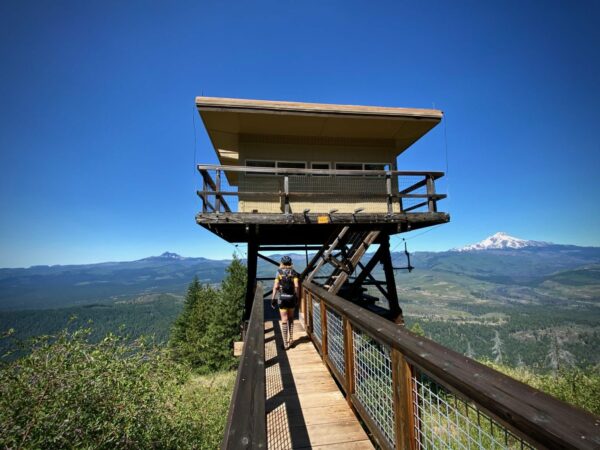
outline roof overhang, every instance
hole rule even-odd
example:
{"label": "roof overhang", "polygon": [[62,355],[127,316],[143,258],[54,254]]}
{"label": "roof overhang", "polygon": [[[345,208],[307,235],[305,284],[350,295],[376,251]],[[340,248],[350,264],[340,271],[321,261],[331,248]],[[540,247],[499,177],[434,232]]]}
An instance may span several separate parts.
{"label": "roof overhang", "polygon": [[276,142],[285,137],[292,139],[313,138],[320,139],[324,142],[344,143],[350,146],[383,146],[394,149],[397,155],[401,153],[440,122],[443,116],[441,110],[309,103],[238,99],[210,97],[196,97],[197,108],[221,163],[235,165],[239,164],[239,139],[251,139],[256,136]]}

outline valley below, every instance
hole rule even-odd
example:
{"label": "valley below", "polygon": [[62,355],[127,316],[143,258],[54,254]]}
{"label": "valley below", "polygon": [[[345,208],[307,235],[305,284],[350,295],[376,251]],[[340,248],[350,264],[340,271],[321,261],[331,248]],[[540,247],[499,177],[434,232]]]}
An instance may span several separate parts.
{"label": "valley below", "polygon": [[[548,244],[521,248],[488,249],[473,251],[417,252],[410,257],[415,270],[410,273],[400,270],[396,272],[397,289],[408,327],[419,326],[428,337],[461,353],[480,359],[487,359],[513,366],[525,366],[540,372],[556,370],[552,355],[558,350],[569,356],[558,364],[597,369],[600,365],[600,249]],[[216,285],[222,280],[230,260],[212,260],[204,258],[188,258],[168,253],[136,261],[75,266],[39,266],[26,269],[0,269],[0,331],[14,330],[13,336],[22,339],[37,335],[54,333],[63,328],[85,326],[93,329],[91,339],[99,339],[108,332],[117,332],[134,338],[141,335],[153,336],[157,342],[166,342],[173,322],[181,310],[187,286],[196,275],[203,284]],[[269,279],[274,273],[275,267],[261,260],[257,276]],[[305,266],[306,254],[292,254],[298,272]],[[394,266],[404,266],[406,262],[404,253],[393,253]],[[384,278],[379,267],[374,273],[376,278]],[[378,295],[375,287],[369,287],[369,294]]]}

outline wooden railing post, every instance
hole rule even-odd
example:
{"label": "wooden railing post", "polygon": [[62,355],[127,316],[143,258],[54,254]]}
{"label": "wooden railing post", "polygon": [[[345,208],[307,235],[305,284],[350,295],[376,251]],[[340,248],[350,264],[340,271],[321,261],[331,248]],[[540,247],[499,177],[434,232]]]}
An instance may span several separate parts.
{"label": "wooden railing post", "polygon": [[402,213],[404,212],[403,201],[403,196],[402,198],[403,193],[400,191],[401,181],[401,175],[398,174],[396,178],[396,191],[398,195],[398,198],[399,212]]}
{"label": "wooden railing post", "polygon": [[300,312],[302,315],[304,329],[307,331],[307,309],[306,300],[307,292],[301,284],[300,287]]}
{"label": "wooden railing post", "polygon": [[414,425],[414,414],[412,378],[412,372],[411,367],[402,354],[397,350],[392,348],[391,352],[392,366],[393,396],[395,417],[396,447],[397,450],[412,450],[416,449],[416,445]]}
{"label": "wooden railing post", "polygon": [[312,297],[312,293],[309,292],[311,291],[305,291],[307,296],[306,303],[307,301],[307,306],[308,316],[306,321],[307,325],[306,331],[309,336],[312,336],[313,332],[313,312]]}
{"label": "wooden railing post", "polygon": [[437,202],[434,196],[435,194],[435,184],[434,177],[430,174],[426,175],[427,182],[426,184],[427,188],[428,202],[428,212],[437,212]]}
{"label": "wooden railing post", "polygon": [[347,402],[352,409],[354,409],[351,398],[355,391],[354,382],[354,357],[353,359],[354,346],[352,328],[351,322],[343,315],[344,337],[344,345],[345,367],[346,397]]}
{"label": "wooden railing post", "polygon": [[221,170],[217,168],[216,173],[215,183],[216,187],[215,192],[216,192],[215,197],[215,212],[219,213],[220,212],[221,204],[221,198],[220,194],[221,188]]}
{"label": "wooden railing post", "polygon": [[202,211],[203,213],[207,212],[207,202],[206,195],[204,192],[206,192],[207,188],[207,183],[205,178],[204,176],[202,177],[203,181],[203,187],[202,192],[203,190],[202,196],[201,194],[202,204]]}
{"label": "wooden railing post", "polygon": [[284,211],[285,215],[290,213],[289,194],[289,179],[288,175],[284,175]]}
{"label": "wooden railing post", "polygon": [[321,298],[320,300],[321,325],[322,334],[321,338],[322,354],[322,358],[325,359],[327,352],[327,325],[326,308],[325,303]]}

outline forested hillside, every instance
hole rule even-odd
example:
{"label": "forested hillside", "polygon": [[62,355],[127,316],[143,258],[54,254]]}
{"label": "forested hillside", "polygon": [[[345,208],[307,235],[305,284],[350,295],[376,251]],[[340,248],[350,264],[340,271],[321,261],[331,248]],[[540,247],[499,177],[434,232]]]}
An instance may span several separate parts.
{"label": "forested hillside", "polygon": [[[10,331],[1,337],[6,351],[0,356],[0,448],[95,448],[102,449],[125,448],[213,449],[218,447],[222,437],[233,385],[235,360],[232,355],[232,342],[239,337],[239,326],[244,297],[246,268],[236,259],[229,267],[223,283],[217,286],[202,285],[196,277],[189,286],[181,314],[175,320],[168,346],[158,345],[152,340],[143,337],[135,339],[110,333],[93,337],[91,328],[76,328],[22,342]],[[131,307],[142,308],[161,299],[118,306],[123,311]]]}
{"label": "forested hillside", "polygon": [[[559,346],[573,356],[571,364],[580,367],[592,367],[600,362],[600,249],[571,246],[546,245],[516,249],[494,249],[479,251],[418,252],[412,255],[413,272],[396,271],[397,289],[409,324],[419,322],[429,337],[464,353],[469,353],[481,358],[496,358],[492,351],[496,339],[502,343],[502,361],[510,365],[523,364],[542,372],[550,370],[547,358],[553,347]],[[75,326],[93,321],[94,339],[124,325],[124,332],[132,336],[153,335],[160,343],[166,340],[171,324],[183,306],[183,297],[190,280],[196,275],[202,285],[218,286],[230,261],[216,261],[203,258],[186,258],[169,252],[160,256],[129,262],[0,270],[0,330],[14,328],[20,337],[58,332],[76,315]],[[258,276],[268,278],[274,274],[274,266],[260,260]],[[298,271],[304,267],[306,254],[294,254],[293,258]],[[393,253],[395,266],[407,265],[404,253]],[[380,268],[375,271],[376,278],[384,278]]]}

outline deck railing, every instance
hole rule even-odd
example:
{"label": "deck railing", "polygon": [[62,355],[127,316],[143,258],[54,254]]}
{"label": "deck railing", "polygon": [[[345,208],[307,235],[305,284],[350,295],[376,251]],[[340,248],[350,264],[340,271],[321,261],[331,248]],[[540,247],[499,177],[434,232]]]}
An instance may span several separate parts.
{"label": "deck railing", "polygon": [[264,312],[263,289],[261,285],[257,285],[252,309],[245,338],[243,351],[241,356],[225,429],[224,438],[221,445],[222,449],[244,449],[267,448],[265,397],[265,357],[264,334]]}
{"label": "deck railing", "polygon": [[570,448],[585,449],[600,448],[600,418],[573,407],[425,338],[420,337],[356,305],[330,293],[313,283],[305,282],[303,286],[302,307],[308,333],[325,362],[344,391],[350,404],[360,416],[379,445],[385,449],[493,449]]}
{"label": "deck railing", "polygon": [[[300,169],[210,165],[197,165],[202,178],[202,189],[196,192],[202,200],[202,213],[237,212],[235,206],[239,200],[249,200],[277,205],[277,212],[286,214],[293,213],[302,213],[304,209],[302,205],[322,203],[330,205],[336,203],[359,204],[363,202],[383,213],[437,212],[437,201],[446,198],[445,194],[436,193],[435,181],[444,176],[443,172],[426,172],[383,170]],[[229,179],[234,179],[235,183],[229,184]],[[329,213],[329,207],[326,211],[314,211]]]}

